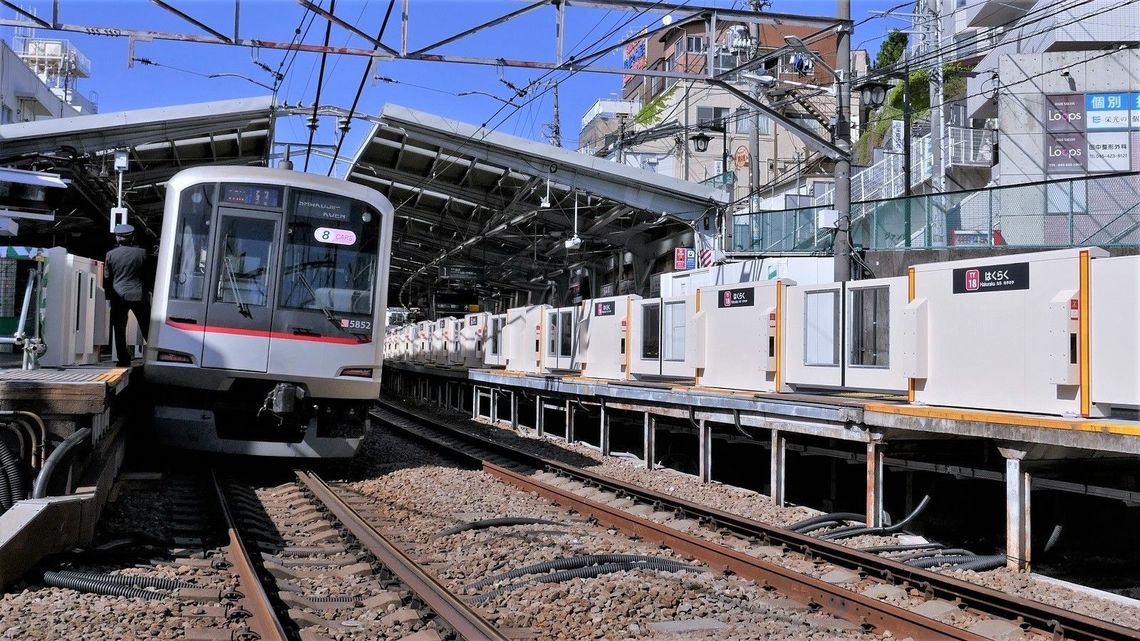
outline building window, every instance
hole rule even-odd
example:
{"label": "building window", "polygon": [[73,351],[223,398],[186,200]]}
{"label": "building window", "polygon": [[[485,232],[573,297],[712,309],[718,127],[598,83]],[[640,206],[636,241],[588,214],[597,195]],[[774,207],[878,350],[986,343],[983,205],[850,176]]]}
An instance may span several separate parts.
{"label": "building window", "polygon": [[729,117],[729,109],[726,107],[713,107],[697,106],[697,127],[707,127],[722,124],[724,120]]}
{"label": "building window", "polygon": [[683,38],[679,38],[674,45],[674,58],[680,59],[681,55],[685,53],[684,48],[685,44]]}
{"label": "building window", "polygon": [[735,68],[738,64],[738,59],[736,55],[731,53],[719,53],[714,56],[714,73],[723,73]]}
{"label": "building window", "polygon": [[696,54],[704,53],[707,49],[707,39],[703,36],[690,36],[692,35],[686,37],[686,49],[688,53],[698,53]]}
{"label": "building window", "polygon": [[768,116],[764,114],[760,114],[759,117],[759,127],[758,127],[760,135],[771,135],[771,127],[772,121]]}
{"label": "building window", "polygon": [[741,107],[736,109],[734,116],[735,124],[735,133],[742,134],[751,133],[752,125],[753,120],[752,115],[747,108]]}

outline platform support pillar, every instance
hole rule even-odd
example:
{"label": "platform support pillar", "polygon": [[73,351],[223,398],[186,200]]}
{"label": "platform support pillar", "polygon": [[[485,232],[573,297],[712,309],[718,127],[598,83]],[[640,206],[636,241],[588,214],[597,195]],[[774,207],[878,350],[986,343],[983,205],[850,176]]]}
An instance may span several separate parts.
{"label": "platform support pillar", "polygon": [[699,455],[699,464],[698,468],[699,478],[701,483],[709,483],[711,480],[711,464],[712,448],[711,429],[705,419],[700,419],[698,423]]}
{"label": "platform support pillar", "polygon": [[471,419],[476,420],[479,414],[480,390],[479,386],[473,386],[472,389],[473,393],[472,400],[473,400],[472,405]]}
{"label": "platform support pillar", "polygon": [[1005,459],[1006,511],[1007,528],[1006,543],[1007,568],[1014,570],[1029,570],[1031,563],[1031,550],[1030,535],[1031,511],[1030,502],[1032,481],[1030,474],[1024,470],[1023,461],[1027,453],[1022,449],[999,447],[999,451]]}
{"label": "platform support pillar", "polygon": [[489,388],[490,400],[490,420],[493,425],[498,422],[498,392],[497,388],[492,387]]}
{"label": "platform support pillar", "polygon": [[565,440],[568,444],[574,442],[574,428],[575,412],[573,404],[571,400],[567,400],[566,403],[565,430]]}
{"label": "platform support pillar", "polygon": [[535,407],[535,428],[536,436],[540,438],[544,437],[544,399],[540,396],[536,396]]}
{"label": "platform support pillar", "polygon": [[783,506],[785,502],[786,462],[786,438],[783,433],[774,429],[771,432],[771,440],[770,487],[770,494],[773,501],[777,506]]}
{"label": "platform support pillar", "polygon": [[600,421],[599,444],[600,449],[603,456],[609,456],[611,451],[610,442],[610,432],[611,418],[610,413],[603,402],[600,407]]}
{"label": "platform support pillar", "polygon": [[517,431],[519,427],[519,405],[518,394],[511,392],[510,400],[511,416],[511,426],[513,430]]}
{"label": "platform support pillar", "polygon": [[866,526],[871,527],[881,527],[883,510],[883,465],[885,444],[881,439],[881,435],[870,434],[871,440],[867,443],[866,468]]}
{"label": "platform support pillar", "polygon": [[645,469],[650,470],[654,469],[655,461],[655,443],[656,419],[648,412],[644,412],[644,419],[643,450],[645,465]]}

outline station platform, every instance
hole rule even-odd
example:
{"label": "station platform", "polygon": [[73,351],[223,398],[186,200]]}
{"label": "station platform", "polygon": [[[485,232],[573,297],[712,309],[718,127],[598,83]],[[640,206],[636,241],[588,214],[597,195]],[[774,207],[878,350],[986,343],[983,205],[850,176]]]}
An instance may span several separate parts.
{"label": "station platform", "polygon": [[[130,367],[119,367],[109,364],[23,370],[19,365],[0,367],[0,437],[18,457],[30,498],[19,501],[0,514],[0,588],[12,582],[47,555],[88,544],[95,534],[95,526],[125,455],[125,426],[130,407],[131,381],[141,374],[141,361]],[[14,365],[6,358],[1,365]]]}
{"label": "station platform", "polygon": [[[725,444],[744,443],[768,449],[768,478],[753,480],[780,505],[786,502],[789,451],[805,456],[828,457],[866,466],[865,500],[868,526],[882,525],[885,471],[944,475],[1003,484],[1007,527],[1007,552],[1012,567],[1027,568],[1030,562],[1030,494],[1037,489],[1116,499],[1131,505],[1140,504],[1140,490],[1113,484],[1122,469],[1129,475],[1140,466],[1140,421],[1059,417],[908,404],[906,397],[869,393],[755,393],[712,389],[674,381],[604,381],[569,375],[531,375],[494,369],[471,369],[398,361],[385,363],[384,389],[398,398],[419,400],[470,414],[471,418],[589,445],[609,456],[616,436],[629,446],[632,430],[641,430],[641,450],[633,453],[648,469],[655,466],[657,435],[663,431],[696,437],[697,474],[703,482],[713,481],[713,451],[726,452]],[[580,426],[575,434],[576,416],[597,417],[597,428]],[[908,480],[907,505],[912,502]],[[593,442],[580,437],[588,431]]]}

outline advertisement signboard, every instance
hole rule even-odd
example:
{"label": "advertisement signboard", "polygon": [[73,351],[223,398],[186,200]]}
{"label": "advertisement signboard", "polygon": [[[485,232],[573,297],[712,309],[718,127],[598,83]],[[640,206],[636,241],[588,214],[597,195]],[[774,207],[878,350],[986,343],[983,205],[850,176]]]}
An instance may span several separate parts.
{"label": "advertisement signboard", "polygon": [[1129,108],[1129,93],[1099,93],[1086,95],[1086,106],[1087,130],[1116,129],[1127,129],[1130,123]]}
{"label": "advertisement signboard", "polygon": [[1131,160],[1129,150],[1130,146],[1129,131],[1088,132],[1087,136],[1087,168],[1089,172],[1108,172],[1129,171]]}
{"label": "advertisement signboard", "polygon": [[1082,94],[1046,95],[1046,132],[1070,132],[1085,131],[1085,101]]}
{"label": "advertisement signboard", "polygon": [[1085,133],[1046,133],[1046,171],[1051,174],[1072,174],[1085,173],[1087,166]]}

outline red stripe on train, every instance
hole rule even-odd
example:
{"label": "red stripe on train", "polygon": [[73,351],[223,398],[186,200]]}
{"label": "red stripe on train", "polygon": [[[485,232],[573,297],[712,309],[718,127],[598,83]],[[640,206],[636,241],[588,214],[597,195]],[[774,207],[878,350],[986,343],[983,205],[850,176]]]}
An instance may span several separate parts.
{"label": "red stripe on train", "polygon": [[213,333],[276,339],[355,345],[367,344],[372,342],[370,338],[361,339],[344,337],[310,336],[288,333],[220,326],[200,325],[166,320],[166,325],[186,331],[200,331]]}

